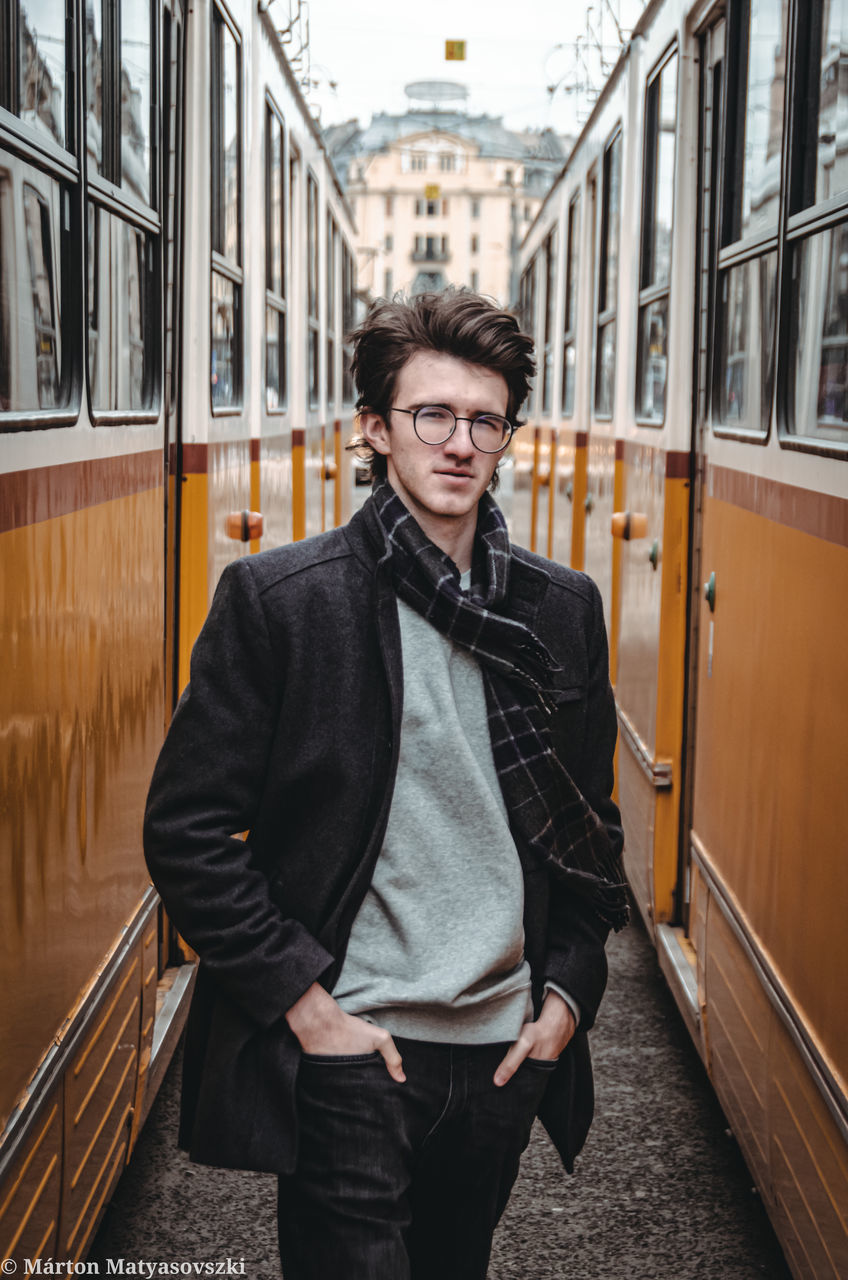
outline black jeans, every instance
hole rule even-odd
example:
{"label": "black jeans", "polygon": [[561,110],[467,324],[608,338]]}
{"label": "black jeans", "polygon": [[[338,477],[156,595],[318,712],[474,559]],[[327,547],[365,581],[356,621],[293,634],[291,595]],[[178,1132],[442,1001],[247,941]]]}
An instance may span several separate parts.
{"label": "black jeans", "polygon": [[485,1280],[494,1229],[506,1204],[554,1062],[526,1061],[507,1084],[497,1089],[492,1078],[509,1045],[458,1046],[397,1039],[407,1079],[399,1085],[389,1075],[380,1054],[346,1057],[304,1055],[298,1078],[299,1153],[296,1174],[280,1179],[278,1217],[281,1258],[285,1280]]}

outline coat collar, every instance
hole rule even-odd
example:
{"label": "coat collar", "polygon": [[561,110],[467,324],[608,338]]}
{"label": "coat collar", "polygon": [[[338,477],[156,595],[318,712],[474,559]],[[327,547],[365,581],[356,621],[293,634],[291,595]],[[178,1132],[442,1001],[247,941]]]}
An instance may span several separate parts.
{"label": "coat collar", "polygon": [[[513,548],[511,554],[508,597],[508,615],[533,629],[550,582],[550,574],[540,565],[531,563],[522,548]],[[343,530],[353,552],[368,571],[374,573],[379,557],[368,531],[361,511],[357,511]]]}

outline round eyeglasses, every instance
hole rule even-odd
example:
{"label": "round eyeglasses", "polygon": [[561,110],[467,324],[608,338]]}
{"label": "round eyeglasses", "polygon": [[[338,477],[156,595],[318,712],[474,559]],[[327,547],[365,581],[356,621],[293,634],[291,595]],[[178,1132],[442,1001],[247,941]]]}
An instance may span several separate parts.
{"label": "round eyeglasses", "polygon": [[480,414],[472,419],[457,417],[451,410],[441,406],[428,406],[413,410],[394,407],[389,411],[406,413],[412,416],[415,434],[423,443],[434,446],[444,444],[454,433],[459,421],[469,422],[471,442],[477,450],[486,453],[498,453],[507,447],[516,428],[506,418],[493,414]]}

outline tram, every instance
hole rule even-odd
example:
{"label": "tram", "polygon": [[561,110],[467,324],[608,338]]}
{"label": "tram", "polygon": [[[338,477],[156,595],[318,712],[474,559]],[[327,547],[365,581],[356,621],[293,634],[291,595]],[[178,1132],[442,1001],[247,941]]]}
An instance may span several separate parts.
{"label": "tram", "polygon": [[290,64],[274,6],[239,0],[45,0],[38,5],[12,0],[0,20],[0,584],[4,674],[0,687],[0,842],[4,854],[0,901],[0,1260],[51,1257],[73,1265],[84,1257],[99,1217],[132,1150],[182,1025],[195,970],[149,885],[141,849],[141,815],[150,774],[220,570],[233,557],[341,523],[350,502],[340,448],[352,429],[352,386],[344,335],[352,326],[354,270],[352,217]]}
{"label": "tram", "polygon": [[520,311],[536,338],[540,364],[529,421],[515,445],[512,523],[515,540],[592,574],[603,592],[620,726],[616,781],[626,829],[626,872],[662,967],[777,1230],[794,1276],[811,1280],[848,1277],[848,961],[844,913],[848,902],[845,638],[848,588],[848,5],[824,0],[654,0],[645,11],[522,246]]}

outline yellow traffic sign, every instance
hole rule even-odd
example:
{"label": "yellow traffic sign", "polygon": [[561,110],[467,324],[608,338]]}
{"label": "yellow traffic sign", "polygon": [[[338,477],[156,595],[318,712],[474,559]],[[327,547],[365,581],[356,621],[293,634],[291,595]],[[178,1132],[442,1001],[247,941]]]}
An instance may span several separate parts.
{"label": "yellow traffic sign", "polygon": [[427,184],[425,187],[425,198],[428,200],[437,200],[440,196],[440,186],[437,184]]}
{"label": "yellow traffic sign", "polygon": [[466,60],[466,42],[463,40],[446,40],[445,45],[445,60]]}

